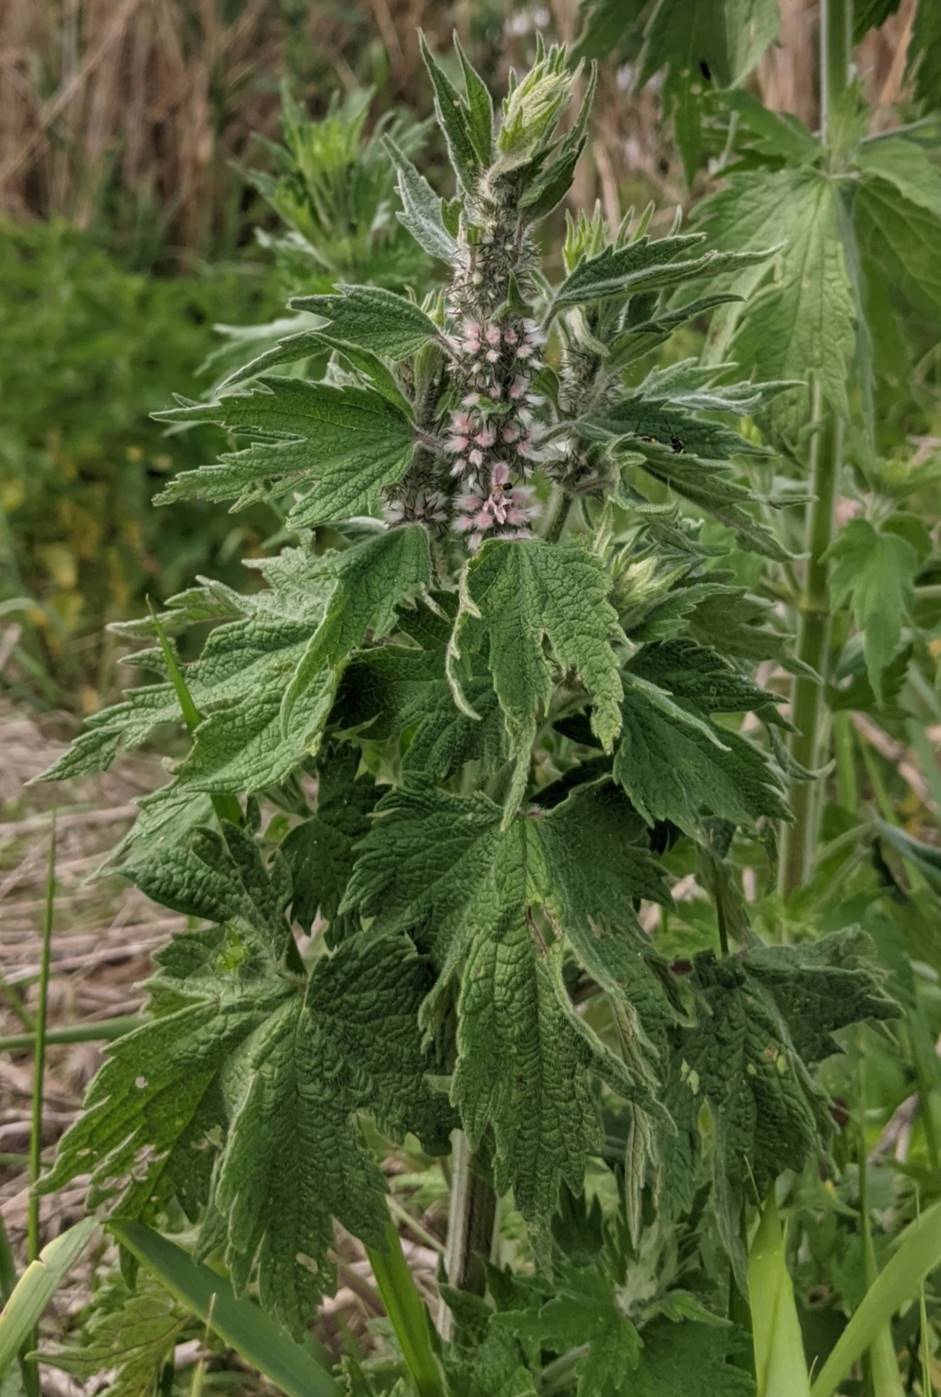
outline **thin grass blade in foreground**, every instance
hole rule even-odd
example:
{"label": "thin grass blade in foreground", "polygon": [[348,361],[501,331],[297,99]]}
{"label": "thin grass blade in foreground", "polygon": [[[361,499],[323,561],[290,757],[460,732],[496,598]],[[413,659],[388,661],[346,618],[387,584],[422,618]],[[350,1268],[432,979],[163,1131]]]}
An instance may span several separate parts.
{"label": "thin grass blade in foreground", "polygon": [[252,1302],[235,1296],[228,1281],[146,1226],[135,1221],[114,1221],[108,1226],[117,1241],[137,1258],[180,1302],[212,1328],[219,1338],[277,1386],[288,1397],[340,1397],[340,1389],[331,1376],[301,1345],[296,1343]]}
{"label": "thin grass blade in foreground", "polygon": [[768,1197],[751,1247],[748,1266],[748,1288],[752,1322],[758,1397],[810,1397],[810,1388],[799,1320],[795,1304],[791,1279],[787,1269],[785,1240],[780,1225],[774,1191]]}
{"label": "thin grass blade in foreground", "polygon": [[941,1201],[930,1208],[901,1235],[897,1250],[869,1290],[832,1351],[811,1389],[811,1397],[833,1397],[855,1363],[872,1343],[875,1337],[902,1305],[916,1296],[924,1276],[937,1265],[941,1252]]}
{"label": "thin grass blade in foreground", "polygon": [[427,1310],[417,1290],[402,1249],[401,1238],[391,1221],[386,1228],[386,1252],[368,1249],[368,1256],[384,1303],[407,1365],[420,1397],[444,1397],[446,1390],[440,1365],[432,1345],[431,1327]]}
{"label": "thin grass blade in foreground", "polygon": [[50,1299],[87,1245],[97,1225],[95,1218],[86,1218],[48,1244],[26,1270],[14,1289],[0,1316],[0,1377],[5,1372],[31,1334]]}

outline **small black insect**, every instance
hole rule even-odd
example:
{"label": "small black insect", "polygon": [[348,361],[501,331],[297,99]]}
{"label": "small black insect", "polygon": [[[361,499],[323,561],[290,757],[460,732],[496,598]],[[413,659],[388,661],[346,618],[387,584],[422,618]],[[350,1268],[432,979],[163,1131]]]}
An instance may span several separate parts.
{"label": "small black insect", "polygon": [[683,453],[685,449],[683,442],[679,438],[674,435],[671,439],[670,443],[672,451],[677,454]]}
{"label": "small black insect", "polygon": [[713,80],[710,66],[706,60],[701,59],[698,64],[701,75],[706,82]]}

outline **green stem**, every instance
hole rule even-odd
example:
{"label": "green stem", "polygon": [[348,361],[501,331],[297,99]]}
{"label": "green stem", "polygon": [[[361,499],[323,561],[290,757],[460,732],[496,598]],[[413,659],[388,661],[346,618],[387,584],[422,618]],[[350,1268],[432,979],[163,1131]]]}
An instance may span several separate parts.
{"label": "green stem", "polygon": [[[826,682],[831,620],[826,553],[835,535],[834,509],[842,448],[843,423],[825,402],[819,380],[814,383],[813,418],[816,425],[811,457],[811,490],[814,497],[807,516],[806,561],[799,605],[798,657]],[[820,29],[820,97],[821,133],[832,154],[836,154],[839,141],[839,107],[850,80],[853,0],[821,0]],[[779,892],[785,897],[806,884],[812,867],[820,800],[819,783],[791,780],[789,795],[795,820],[783,832],[778,882]],[[791,717],[797,729],[788,746],[792,757],[803,767],[816,771],[824,753],[825,711],[821,686],[807,675],[797,675],[791,691]]]}
{"label": "green stem", "polygon": [[[45,1045],[111,1041],[142,1025],[146,1020],[138,1015],[126,1015],[84,1024],[77,1024],[45,1031],[44,1041]],[[15,1052],[33,1049],[38,1042],[38,1031],[0,1036],[0,1052]]]}
{"label": "green stem", "polygon": [[[828,566],[824,556],[834,538],[834,508],[842,442],[842,423],[832,414],[825,415],[825,404],[818,384],[814,393],[814,416],[820,424],[814,437],[811,465],[812,492],[815,497],[808,513],[806,545],[807,559],[801,593],[797,654],[801,662],[826,682],[831,617],[828,584]],[[785,897],[803,886],[809,878],[816,835],[818,800],[816,783],[792,778],[789,792],[794,821],[783,830],[779,871],[779,890]],[[791,718],[797,730],[789,738],[789,751],[793,760],[802,767],[815,771],[821,763],[825,714],[822,683],[806,673],[796,674],[791,688]]]}
{"label": "green stem", "polygon": [[48,994],[51,960],[51,944],[54,919],[57,828],[56,823],[56,808],[53,807],[48,851],[35,1039],[35,1053],[29,1157],[30,1193],[27,1212],[27,1255],[30,1262],[36,1260],[41,1249],[40,1234],[39,1198],[35,1191],[41,1173],[44,1086],[47,1031]]}
{"label": "green stem", "polygon": [[384,1251],[366,1250],[384,1304],[399,1343],[407,1367],[420,1397],[445,1397],[447,1391],[440,1364],[435,1351],[428,1312],[416,1286],[402,1249],[399,1234],[391,1221],[386,1226],[386,1246]]}
{"label": "green stem", "polygon": [[548,520],[544,535],[546,541],[552,543],[558,542],[568,518],[574,498],[557,486],[555,488],[549,512]]}
{"label": "green stem", "polygon": [[821,131],[828,144],[834,144],[836,110],[840,98],[848,86],[852,44],[853,10],[852,0],[821,0],[820,35],[821,86],[820,97]]}
{"label": "green stem", "polygon": [[[496,1222],[497,1198],[489,1180],[489,1164],[481,1151],[473,1152],[465,1134],[458,1130],[453,1137],[451,1190],[445,1263],[448,1282],[456,1288],[483,1295],[486,1285],[486,1262],[491,1252]],[[439,1329],[445,1338],[450,1337],[450,1315],[443,1306],[439,1315]]]}
{"label": "green stem", "polygon": [[844,810],[855,812],[858,806],[858,786],[856,774],[854,734],[851,715],[846,712],[840,712],[833,715],[832,724],[837,773],[837,784],[839,803]]}

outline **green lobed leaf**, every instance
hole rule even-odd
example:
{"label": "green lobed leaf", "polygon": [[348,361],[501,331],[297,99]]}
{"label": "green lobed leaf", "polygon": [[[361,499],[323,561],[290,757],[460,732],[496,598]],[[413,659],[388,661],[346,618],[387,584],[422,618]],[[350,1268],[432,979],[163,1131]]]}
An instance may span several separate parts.
{"label": "green lobed leaf", "polygon": [[428,969],[404,939],[392,938],[367,946],[347,944],[315,964],[303,1003],[297,997],[266,1019],[238,1064],[242,1086],[219,1163],[215,1205],[227,1220],[226,1260],[237,1292],[244,1289],[257,1268],[261,1304],[296,1334],[303,1333],[322,1294],[334,1283],[334,1271],[327,1255],[333,1245],[333,1217],[372,1247],[384,1247],[386,1216],[383,1173],[359,1143],[353,1114],[360,1108],[371,1111],[383,1127],[399,1137],[413,1128],[434,1149],[446,1148],[448,1121],[423,1080],[429,1061],[420,1044],[417,1010],[431,983]]}
{"label": "green lobed leaf", "polygon": [[911,544],[898,533],[876,529],[866,518],[851,519],[839,533],[826,555],[831,565],[829,582],[833,606],[839,607],[849,602],[857,626],[862,633],[868,676],[878,702],[883,702],[883,673],[900,650],[903,620],[910,615],[914,601],[914,582],[919,566],[918,556]]}
{"label": "green lobed leaf", "polygon": [[316,813],[293,828],[280,846],[292,875],[292,912],[294,920],[309,931],[318,913],[330,924],[335,934],[342,934],[343,919],[338,919],[338,912],[353,865],[353,847],[368,831],[370,814],[379,795],[375,782],[369,775],[356,776],[360,758],[356,748],[344,748],[338,751],[330,748],[321,764],[318,781]]}
{"label": "green lobed leaf", "polygon": [[339,283],[335,293],[294,297],[290,303],[292,309],[310,312],[329,321],[329,334],[333,339],[359,347],[383,356],[395,362],[411,356],[425,344],[439,337],[439,332],[433,321],[413,302],[388,290],[373,286],[361,286]]}
{"label": "green lobed leaf", "polygon": [[[868,277],[883,285],[890,297],[899,287],[918,310],[934,319],[941,309],[941,274],[936,253],[941,226],[935,207],[935,189],[919,180],[916,191],[911,182],[911,163],[906,157],[897,180],[887,179],[884,170],[863,180],[857,190],[854,204],[855,224],[862,249],[865,254]],[[899,186],[903,178],[906,186],[903,194]]]}
{"label": "green lobed leaf", "polygon": [[755,517],[753,493],[736,479],[733,469],[726,462],[711,460],[666,448],[656,442],[650,443],[635,440],[630,443],[630,450],[624,453],[626,469],[639,468],[689,503],[710,514],[733,531],[740,546],[745,549],[781,561],[791,557],[771,528]]}
{"label": "green lobed leaf", "polygon": [[665,1104],[678,1128],[677,1136],[663,1138],[662,1181],[664,1207],[671,1211],[688,1207],[699,1180],[698,1165],[704,1145],[698,1118],[706,1103],[713,1118],[711,1168],[719,1234],[741,1283],[745,1285],[745,1256],[741,1224],[742,1203],[764,1199],[782,1169],[800,1171],[808,1157],[823,1153],[832,1125],[828,1104],[809,1069],[838,1048],[832,1034],[853,1022],[891,1018],[897,1012],[864,954],[868,943],[857,931],[836,933],[815,945],[798,947],[753,945],[742,956],[717,960],[709,952],[695,956],[689,985],[698,1002],[696,1025],[671,1030],[673,1065]]}
{"label": "green lobed leaf", "polygon": [[472,118],[468,103],[463,99],[431,52],[422,33],[419,37],[421,55],[433,86],[435,114],[446,141],[449,157],[455,173],[468,194],[474,194],[482,167],[471,128],[476,129],[479,138],[479,118]]}
{"label": "green lobed leaf", "polygon": [[560,996],[558,984],[526,918],[526,844],[523,828],[515,827],[501,840],[490,876],[480,891],[468,935],[469,942],[458,997],[457,1061],[450,1094],[473,1147],[492,1131],[494,1186],[501,1193],[512,1187],[515,1202],[525,1217],[539,1229],[548,1227],[562,1180],[575,1192],[581,1188],[587,1156],[601,1149],[600,1118],[590,1073],[592,1054]]}
{"label": "green lobed leaf", "polygon": [[777,0],[655,0],[646,22],[643,45],[638,64],[638,83],[646,83],[659,69],[666,68],[662,94],[665,110],[673,117],[675,138],[680,148],[688,180],[692,180],[702,155],[703,97],[710,86],[733,87],[741,84],[778,32],[780,20]]}
{"label": "green lobed leaf", "polygon": [[643,1347],[636,1372],[631,1375],[632,1397],[718,1397],[756,1397],[755,1380],[742,1363],[748,1352],[748,1336],[730,1326],[698,1323],[685,1320],[677,1323],[659,1319],[643,1329]]}
{"label": "green lobed leaf", "polygon": [[327,575],[335,580],[326,611],[284,690],[281,712],[285,729],[292,723],[299,703],[310,693],[321,691],[325,671],[343,665],[353,649],[362,644],[367,634],[377,641],[395,628],[399,604],[432,584],[432,567],[428,532],[421,524],[413,524],[390,529],[343,552],[327,555],[322,564]]}
{"label": "green lobed leaf", "polygon": [[42,1185],[49,1191],[91,1168],[90,1207],[106,1204],[124,1218],[151,1217],[176,1196],[191,1215],[203,1206],[207,1241],[214,1246],[221,1224],[232,1283],[239,1292],[257,1274],[263,1306],[299,1334],[334,1276],[327,1254],[333,1243],[333,1216],[372,1245],[382,1247],[386,1217],[382,1172],[357,1141],[356,1112],[369,1110],[381,1128],[398,1137],[413,1130],[430,1150],[445,1149],[451,1121],[442,1100],[424,1082],[432,1060],[422,1045],[417,1013],[434,980],[429,967],[402,936],[346,945],[317,961],[305,988],[285,967],[290,933],[281,911],[291,892],[276,863],[267,871],[247,834],[226,826],[226,850],[207,831],[205,859],[211,875],[228,852],[228,895],[215,880],[200,885],[190,905],[202,915],[218,894],[217,926],[177,936],[158,957],[158,974],[150,983],[154,1018],[116,1043],[89,1090],[83,1114],[63,1138],[54,1168]]}
{"label": "green lobed leaf", "polygon": [[906,137],[889,135],[862,142],[857,155],[857,162],[862,172],[892,185],[904,200],[921,208],[941,221],[941,172],[923,145]]}
{"label": "green lobed leaf", "polygon": [[87,1380],[108,1370],[113,1374],[109,1382],[109,1397],[139,1397],[153,1393],[162,1370],[187,1322],[187,1315],[168,1292],[148,1274],[138,1278],[134,1292],[111,1286],[108,1293],[97,1292],[93,1311],[80,1345],[59,1345],[41,1350],[40,1361]]}
{"label": "green lobed leaf", "polygon": [[582,1351],[574,1366],[577,1397],[621,1397],[626,1383],[631,1383],[642,1351],[641,1336],[622,1308],[610,1279],[599,1269],[566,1267],[554,1294],[536,1311],[504,1311],[496,1316],[494,1323],[523,1337],[538,1339],[544,1347],[560,1355],[572,1351]]}
{"label": "green lobed leaf", "polygon": [[781,774],[771,758],[748,739],[710,721],[710,699],[698,703],[703,676],[695,670],[666,672],[662,666],[653,668],[662,681],[670,680],[670,691],[644,676],[643,650],[638,662],[632,662],[625,672],[625,695],[623,705],[623,729],[614,764],[614,775],[646,821],[669,820],[688,832],[696,831],[706,815],[751,827],[760,818],[789,819]]}
{"label": "green lobed leaf", "polygon": [[450,265],[456,259],[457,243],[444,225],[441,208],[442,201],[425,178],[416,168],[389,134],[384,134],[382,138],[384,148],[397,169],[397,186],[402,205],[396,216],[422,249],[430,255]]}
{"label": "green lobed leaf", "polygon": [[308,527],[368,512],[382,486],[398,482],[407,467],[413,444],[413,428],[407,417],[381,394],[365,388],[344,387],[262,375],[251,393],[226,395],[212,403],[182,405],[155,416],[169,422],[207,421],[257,438],[253,445],[222,457],[221,463],[178,475],[158,499],[163,504],[179,498],[233,499],[259,489],[267,493],[298,489],[303,493],[288,517],[293,527]]}
{"label": "green lobed leaf", "polygon": [[[830,407],[844,417],[848,411],[847,381],[854,348],[858,312],[845,239],[850,238],[849,221],[840,203],[840,187],[814,169],[806,166],[793,169],[728,175],[724,188],[702,204],[697,221],[712,243],[735,249],[765,247],[771,239],[780,245],[771,279],[751,266],[719,280],[719,287],[750,298],[743,306],[727,309],[712,320],[715,356],[724,360],[728,350],[735,361],[764,379],[819,379]],[[766,425],[777,438],[793,445],[808,421],[808,394],[792,392],[772,401],[765,414]]]}
{"label": "green lobed leaf", "polygon": [[541,540],[489,541],[467,566],[461,586],[461,602],[449,649],[449,675],[459,707],[474,717],[462,688],[460,660],[488,643],[487,661],[505,720],[516,767],[507,813],[517,807],[525,792],[532,747],[540,719],[545,713],[553,691],[553,675],[543,647],[546,639],[557,664],[576,673],[592,701],[592,728],[606,750],[610,750],[620,726],[619,702],[622,691],[614,645],[624,638],[607,596],[611,581],[602,561],[577,544],[552,545]]}
{"label": "green lobed leaf", "polygon": [[341,729],[367,725],[363,735],[380,740],[407,737],[408,744],[402,758],[403,774],[421,773],[435,780],[446,780],[468,761],[480,762],[483,773],[494,773],[508,758],[507,740],[502,713],[488,673],[465,679],[462,690],[478,717],[474,720],[456,706],[444,673],[444,650],[424,651],[408,646],[388,644],[358,655],[347,669],[338,694],[332,720]]}
{"label": "green lobed leaf", "polygon": [[[600,1077],[622,1095],[655,1110],[649,1091],[650,1071],[638,1062],[624,1063],[602,1045],[572,1007],[560,976],[562,943],[546,946],[536,928],[535,909],[545,910],[576,951],[634,1013],[647,1012],[654,1028],[670,1015],[669,1005],[657,1003],[654,958],[639,936],[631,899],[647,894],[663,897],[663,888],[642,848],[615,848],[619,834],[640,832],[615,792],[580,792],[578,806],[563,804],[542,819],[518,818],[503,830],[501,808],[482,795],[462,797],[416,784],[389,793],[377,808],[374,826],[362,843],[342,910],[371,920],[369,936],[405,931],[434,950],[440,980],[424,1011],[429,1020],[458,971],[458,1060],[452,1083],[452,1099],[472,1140],[493,1132],[495,1181],[501,1191],[512,1187],[517,1204],[538,1230],[546,1228],[562,1180],[578,1191],[587,1153],[598,1147],[598,1115],[592,1076]],[[579,816],[597,816],[613,861],[585,913],[578,908],[585,874],[557,856]]]}

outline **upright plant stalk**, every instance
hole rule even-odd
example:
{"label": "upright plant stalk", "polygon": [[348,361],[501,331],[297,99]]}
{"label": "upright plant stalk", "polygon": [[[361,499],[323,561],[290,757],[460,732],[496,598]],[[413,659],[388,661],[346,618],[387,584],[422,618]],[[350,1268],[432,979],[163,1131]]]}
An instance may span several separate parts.
{"label": "upright plant stalk", "polygon": [[[479,1152],[473,1151],[464,1131],[457,1131],[453,1138],[451,1192],[446,1257],[446,1271],[450,1285],[479,1294],[484,1294],[486,1281],[485,1262],[491,1249],[497,1210],[497,1200]],[[449,1311],[440,1318],[446,1323],[450,1315]]]}
{"label": "upright plant stalk", "polygon": [[[793,761],[812,771],[820,767],[827,721],[822,684],[826,682],[831,620],[826,555],[835,534],[835,503],[843,440],[843,423],[828,407],[818,382],[814,384],[813,417],[816,427],[811,456],[811,491],[814,498],[807,517],[805,574],[799,605],[798,657],[821,681],[800,673],[794,679],[791,696],[791,716],[797,730],[792,736],[789,749]],[[851,58],[852,0],[821,0],[820,33],[820,105],[822,138],[833,148],[836,115],[840,98],[847,88]],[[795,822],[784,830],[779,869],[779,891],[786,896],[804,885],[811,871],[819,805],[818,783],[792,779],[790,795]]]}
{"label": "upright plant stalk", "polygon": [[[57,827],[55,805],[52,812],[47,865],[39,981],[39,994],[36,1017],[34,1069],[28,1170],[30,1189],[27,1211],[27,1260],[31,1263],[37,1261],[41,1249],[39,1197],[36,1188],[42,1169],[43,1112],[49,976],[51,960],[51,944],[54,921]],[[40,1397],[38,1370],[34,1362],[25,1357],[26,1353],[36,1346],[36,1333],[21,1351],[20,1370],[26,1392],[32,1397]]]}
{"label": "upright plant stalk", "polygon": [[[831,623],[827,563],[824,557],[834,538],[834,510],[842,443],[842,423],[827,411],[819,385],[814,386],[814,415],[819,424],[812,447],[811,474],[813,501],[809,509],[806,538],[807,561],[799,604],[798,658],[812,673],[800,672],[794,678],[791,694],[791,717],[796,729],[790,738],[789,753],[794,763],[813,772],[819,767],[823,751],[826,715],[822,684],[826,679]],[[779,873],[779,891],[786,896],[803,886],[811,871],[816,835],[816,819],[819,805],[816,781],[791,779],[790,800],[795,819],[783,832]]]}
{"label": "upright plant stalk", "polygon": [[53,807],[48,855],[39,981],[39,995],[36,1018],[35,1050],[29,1161],[30,1194],[27,1219],[27,1252],[29,1262],[36,1260],[40,1250],[39,1199],[34,1190],[41,1172],[42,1133],[48,994],[55,898],[56,836],[56,811]]}

